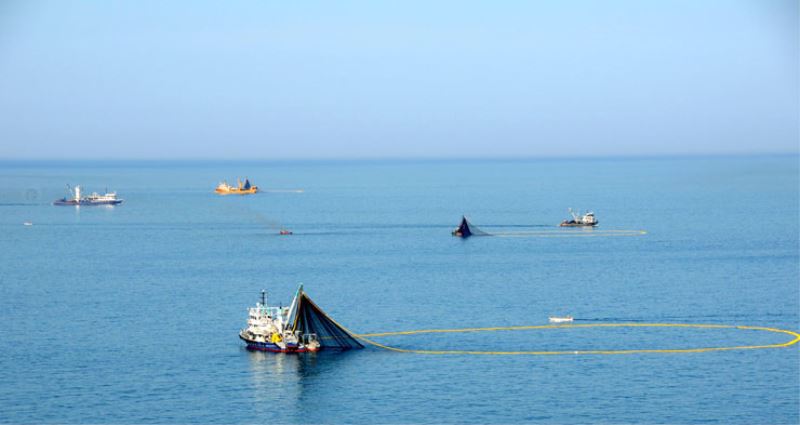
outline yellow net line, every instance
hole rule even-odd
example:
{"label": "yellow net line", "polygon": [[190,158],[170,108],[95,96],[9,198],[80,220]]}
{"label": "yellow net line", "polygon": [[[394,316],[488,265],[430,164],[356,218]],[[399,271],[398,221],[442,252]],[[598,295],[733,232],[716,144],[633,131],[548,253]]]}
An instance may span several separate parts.
{"label": "yellow net line", "polygon": [[[542,325],[451,329],[435,329],[359,334],[350,333],[355,337],[373,346],[395,352],[434,355],[573,355],[577,354],[604,355],[666,353],[674,354],[685,353],[696,353],[722,351],[782,348],[791,346],[800,342],[800,334],[792,331],[766,327],[704,324],[647,323],[605,323],[601,324]],[[787,342],[763,345],[747,345],[674,349],[634,349],[612,350],[581,350],[559,351],[484,351],[462,350],[426,350],[397,348],[376,342],[370,339],[376,337],[444,333],[457,333],[511,331],[543,329],[607,328],[691,328],[748,330],[788,334],[794,338]]]}

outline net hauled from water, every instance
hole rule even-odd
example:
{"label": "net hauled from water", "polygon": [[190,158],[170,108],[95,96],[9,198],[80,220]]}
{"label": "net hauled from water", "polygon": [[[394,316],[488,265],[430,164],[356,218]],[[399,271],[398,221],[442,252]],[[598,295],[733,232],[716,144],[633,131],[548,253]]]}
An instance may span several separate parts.
{"label": "net hauled from water", "polygon": [[465,216],[462,216],[462,220],[460,224],[452,233],[455,236],[465,238],[472,236],[489,236],[490,234],[481,230],[475,226],[470,223]]}
{"label": "net hauled from water", "polygon": [[365,347],[346,330],[339,325],[315,304],[303,291],[301,287],[298,291],[295,302],[296,302],[293,325],[293,331],[299,331],[299,335],[308,335],[315,334],[320,344],[322,349],[333,349],[346,350]]}

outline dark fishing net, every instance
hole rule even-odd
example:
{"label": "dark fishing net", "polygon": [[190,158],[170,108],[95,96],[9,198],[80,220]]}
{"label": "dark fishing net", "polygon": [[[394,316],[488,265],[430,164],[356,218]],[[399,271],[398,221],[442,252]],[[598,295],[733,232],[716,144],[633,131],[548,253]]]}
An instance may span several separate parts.
{"label": "dark fishing net", "polygon": [[471,236],[489,236],[490,234],[483,231],[478,228],[470,223],[466,218],[467,217],[462,217],[462,220],[458,228],[453,231],[453,235],[464,238]]}
{"label": "dark fishing net", "polygon": [[347,331],[337,324],[314,303],[306,294],[301,292],[297,300],[298,304],[293,328],[301,337],[304,335],[316,335],[316,339],[320,342],[321,347],[327,349],[334,349],[347,350],[355,348],[363,348],[363,345]]}

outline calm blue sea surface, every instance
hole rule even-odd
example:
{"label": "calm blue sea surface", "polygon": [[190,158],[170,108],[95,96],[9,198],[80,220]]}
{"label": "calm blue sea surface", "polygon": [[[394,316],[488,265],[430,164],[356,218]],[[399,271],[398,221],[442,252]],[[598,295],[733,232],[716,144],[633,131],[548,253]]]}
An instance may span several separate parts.
{"label": "calm blue sea surface", "polygon": [[[343,353],[280,355],[248,352],[236,336],[263,287],[273,302],[288,303],[300,281],[310,296],[335,319],[358,334],[401,330],[547,324],[548,315],[570,314],[586,323],[656,322],[749,325],[799,330],[800,286],[798,156],[775,157],[498,161],[205,163],[200,162],[0,163],[0,422],[13,423],[696,423],[800,423],[800,358],[798,347],[685,354],[523,356],[420,355],[390,352],[374,347]],[[783,343],[792,339],[790,335],[740,330],[621,328],[574,329],[383,337],[375,340],[402,348],[492,350],[557,350],[682,348]],[[82,184],[87,191],[117,190],[125,203],[116,207],[56,207],[49,203],[62,195],[66,184]],[[247,197],[217,197],[212,190],[221,179],[233,180],[246,176],[267,192]],[[601,224],[597,231],[555,228],[571,208],[594,209]],[[464,213],[481,229],[514,237],[453,238],[449,234]],[[644,236],[610,236],[609,230],[645,230]],[[277,236],[281,226],[295,231],[293,236]]]}

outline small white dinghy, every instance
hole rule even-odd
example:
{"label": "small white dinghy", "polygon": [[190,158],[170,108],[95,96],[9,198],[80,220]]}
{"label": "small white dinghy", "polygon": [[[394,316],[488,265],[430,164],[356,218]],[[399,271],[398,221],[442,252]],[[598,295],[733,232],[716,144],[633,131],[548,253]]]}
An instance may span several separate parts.
{"label": "small white dinghy", "polygon": [[549,318],[549,322],[552,323],[560,323],[573,322],[574,318],[571,316],[561,316],[563,317],[550,316]]}
{"label": "small white dinghy", "polygon": [[33,224],[32,222],[28,221],[27,221],[22,224],[25,226],[32,226]]}

